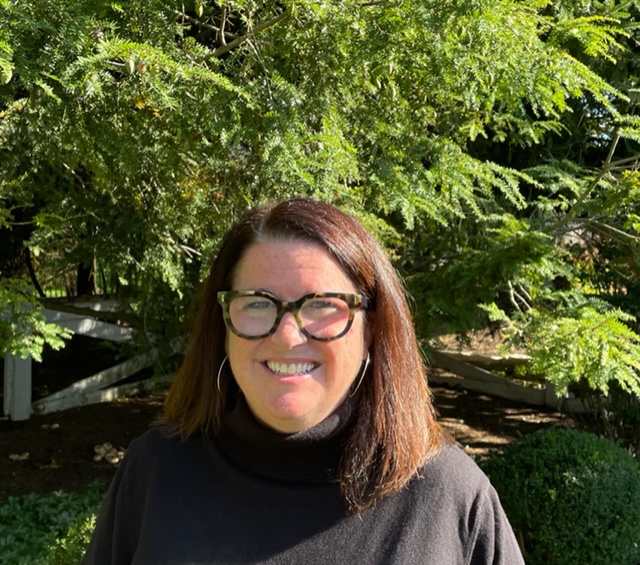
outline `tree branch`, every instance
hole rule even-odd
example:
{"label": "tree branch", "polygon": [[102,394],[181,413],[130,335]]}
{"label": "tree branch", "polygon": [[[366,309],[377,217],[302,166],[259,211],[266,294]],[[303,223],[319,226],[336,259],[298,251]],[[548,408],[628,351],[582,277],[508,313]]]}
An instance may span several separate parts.
{"label": "tree branch", "polygon": [[45,298],[46,295],[41,286],[37,278],[33,265],[32,261],[31,254],[29,247],[25,247],[25,260],[28,272],[33,284],[37,291],[40,298]]}
{"label": "tree branch", "polygon": [[559,228],[565,225],[575,217],[575,212],[584,202],[598,184],[609,172],[613,155],[621,136],[619,132],[617,132],[612,142],[606,159],[602,167],[597,175],[582,193],[578,195],[576,200],[564,217],[563,217],[553,224],[549,229],[550,232],[554,232]]}
{"label": "tree branch", "polygon": [[609,166],[609,170],[615,169],[626,168],[630,164],[637,164],[640,159],[640,154],[635,156],[626,158],[611,162]]}
{"label": "tree branch", "polygon": [[209,58],[215,57],[219,57],[234,48],[239,46],[258,33],[266,29],[275,25],[290,15],[289,7],[284,12],[269,21],[259,25],[254,28],[248,33],[242,36],[238,37],[233,41],[216,49],[210,56]]}
{"label": "tree branch", "polygon": [[174,10],[174,13],[189,22],[200,27],[214,31],[218,34],[223,34],[221,35],[234,39],[238,37],[230,32],[224,32],[224,26],[225,20],[223,19],[222,29],[217,27],[213,25],[199,20],[185,13],[178,10]]}
{"label": "tree branch", "polygon": [[508,281],[509,293],[510,301],[515,308],[522,314],[522,310],[517,301],[515,297],[516,295],[515,291],[511,282],[512,281]]}
{"label": "tree branch", "polygon": [[[617,228],[609,224],[602,222],[596,221],[592,219],[586,219],[585,223],[586,223],[592,227],[598,229],[603,233],[611,232],[622,238],[617,240],[622,242],[624,239],[631,240],[632,243],[640,242],[640,237],[631,234]],[[609,237],[614,237],[609,233]]]}
{"label": "tree branch", "polygon": [[224,27],[225,29],[227,18],[226,5],[222,5],[222,13],[221,18],[220,29],[218,34],[219,40],[222,45],[226,45],[226,41]]}

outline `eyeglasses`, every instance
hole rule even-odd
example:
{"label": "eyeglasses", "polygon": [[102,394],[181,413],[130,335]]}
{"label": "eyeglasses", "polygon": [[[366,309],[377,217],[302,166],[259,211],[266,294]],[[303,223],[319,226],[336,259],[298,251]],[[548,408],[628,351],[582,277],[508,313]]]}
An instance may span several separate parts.
{"label": "eyeglasses", "polygon": [[319,341],[331,341],[344,336],[349,330],[353,322],[356,310],[369,308],[370,302],[366,297],[359,294],[321,292],[308,294],[293,302],[284,302],[267,292],[246,290],[248,291],[221,291],[217,293],[218,302],[222,306],[224,320],[228,328],[238,336],[250,340],[263,338],[275,333],[285,313],[290,311],[294,316],[300,329],[306,336]]}

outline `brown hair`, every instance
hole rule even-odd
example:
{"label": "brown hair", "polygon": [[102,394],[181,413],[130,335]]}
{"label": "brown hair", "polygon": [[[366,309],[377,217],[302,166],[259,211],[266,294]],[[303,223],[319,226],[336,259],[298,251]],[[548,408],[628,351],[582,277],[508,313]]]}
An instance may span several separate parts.
{"label": "brown hair", "polygon": [[424,365],[418,346],[404,289],[393,266],[376,240],[358,221],[331,205],[311,199],[298,198],[250,210],[226,234],[205,284],[187,354],[166,399],[164,417],[185,438],[197,432],[215,433],[220,421],[226,391],[233,379],[227,363],[222,372],[219,392],[216,384],[217,374],[225,356],[225,327],[221,310],[216,298],[218,290],[230,290],[237,265],[248,248],[256,242],[276,239],[299,240],[320,244],[336,258],[359,291],[374,301],[374,312],[369,315],[371,364],[359,389],[357,418],[343,456],[340,472],[341,490],[351,511],[357,513],[384,497],[400,490],[441,447],[441,432],[435,418]]}

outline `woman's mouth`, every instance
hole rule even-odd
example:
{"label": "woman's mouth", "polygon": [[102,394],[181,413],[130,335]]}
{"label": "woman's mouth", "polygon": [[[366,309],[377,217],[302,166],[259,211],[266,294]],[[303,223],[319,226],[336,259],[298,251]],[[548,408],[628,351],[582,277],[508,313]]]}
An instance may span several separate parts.
{"label": "woman's mouth", "polygon": [[320,365],[316,363],[286,363],[267,361],[265,364],[270,371],[276,375],[283,376],[304,375],[309,373]]}

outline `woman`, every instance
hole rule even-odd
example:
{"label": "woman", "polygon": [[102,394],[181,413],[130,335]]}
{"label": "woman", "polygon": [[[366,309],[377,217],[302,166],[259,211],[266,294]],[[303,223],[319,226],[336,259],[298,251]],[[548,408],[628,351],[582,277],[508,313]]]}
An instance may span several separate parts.
{"label": "woman", "polygon": [[435,418],[424,370],[404,292],[394,270],[378,243],[356,220],[328,204],[309,199],[295,199],[249,211],[226,235],[205,286],[187,356],[167,396],[163,423],[132,443],[110,487],[84,562],[88,564],[414,564],[516,564],[524,563],[496,495],[485,476],[463,452],[445,440]]}

